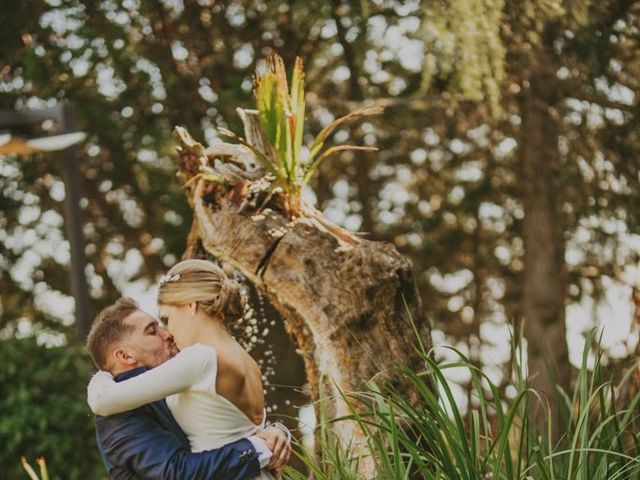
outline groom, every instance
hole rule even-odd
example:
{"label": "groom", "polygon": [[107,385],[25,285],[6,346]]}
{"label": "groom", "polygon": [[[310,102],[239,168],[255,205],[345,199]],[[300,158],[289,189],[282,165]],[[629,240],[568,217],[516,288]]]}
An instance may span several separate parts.
{"label": "groom", "polygon": [[[106,417],[95,416],[98,447],[112,479],[140,479],[161,480],[180,479],[203,480],[242,480],[257,477],[264,467],[280,471],[288,461],[291,451],[289,434],[285,427],[271,426],[251,437],[234,442],[215,450],[196,453],[191,453],[188,439],[171,414],[164,400],[160,400],[130,411]],[[87,339],[87,348],[96,366],[113,374],[116,381],[121,381],[135,376],[166,361],[178,352],[172,337],[152,316],[141,310],[136,302],[129,298],[121,298],[112,305],[102,310],[96,318]]]}

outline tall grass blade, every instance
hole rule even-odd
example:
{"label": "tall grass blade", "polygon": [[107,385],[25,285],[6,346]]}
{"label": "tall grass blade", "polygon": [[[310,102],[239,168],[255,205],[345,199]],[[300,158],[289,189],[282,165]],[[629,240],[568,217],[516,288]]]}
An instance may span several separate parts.
{"label": "tall grass blade", "polygon": [[25,457],[21,457],[21,463],[23,467],[29,476],[31,480],[39,480],[37,475],[35,471],[31,465],[28,462]]}

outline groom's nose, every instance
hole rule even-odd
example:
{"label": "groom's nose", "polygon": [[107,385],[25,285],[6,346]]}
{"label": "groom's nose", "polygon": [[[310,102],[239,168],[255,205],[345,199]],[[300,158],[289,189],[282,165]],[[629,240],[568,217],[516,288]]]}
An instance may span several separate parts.
{"label": "groom's nose", "polygon": [[173,342],[173,338],[171,334],[166,328],[162,327],[158,328],[158,332],[161,337],[164,341]]}
{"label": "groom's nose", "polygon": [[162,337],[161,337],[166,344],[170,351],[170,355],[172,356],[178,354],[179,350],[176,344],[172,335],[167,329],[163,329]]}

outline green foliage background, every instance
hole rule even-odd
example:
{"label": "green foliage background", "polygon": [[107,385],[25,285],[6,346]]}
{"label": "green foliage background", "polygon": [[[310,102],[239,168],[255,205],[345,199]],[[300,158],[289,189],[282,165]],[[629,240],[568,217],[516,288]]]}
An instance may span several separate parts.
{"label": "green foliage background", "polygon": [[[640,107],[640,70],[637,2],[630,0],[555,0],[331,1],[157,0],[52,0],[35,2],[0,0],[0,108],[39,108],[66,100],[74,105],[78,128],[89,133],[78,154],[84,191],[83,216],[89,281],[94,312],[114,300],[131,281],[152,282],[182,255],[192,216],[175,173],[171,128],[182,124],[199,140],[216,141],[216,126],[241,131],[235,108],[251,106],[251,79],[256,67],[270,53],[280,53],[289,69],[298,54],[305,61],[309,129],[315,134],[330,121],[371,101],[387,107],[384,116],[338,131],[336,141],[379,146],[379,153],[345,153],[323,164],[312,184],[317,207],[341,225],[392,243],[412,260],[421,298],[436,326],[436,342],[461,346],[480,369],[509,363],[503,334],[523,315],[527,280],[524,195],[528,181],[522,169],[531,105],[540,107],[547,129],[537,146],[554,146],[550,207],[558,233],[558,276],[563,280],[550,299],[560,305],[601,298],[613,281],[623,280],[626,266],[638,264],[639,253],[625,241],[640,234]],[[61,172],[55,155],[0,159],[0,347],[4,354],[26,330],[53,345],[78,344],[69,307],[68,261],[62,223]],[[54,379],[67,375],[63,370],[28,360],[62,352],[41,350],[14,350],[10,364],[30,363],[21,379],[2,376],[1,391],[39,389],[41,367]],[[14,445],[7,466],[27,453],[28,443],[11,443],[17,435],[39,437],[41,421],[54,430],[54,422],[42,417],[35,424],[21,423],[27,418],[16,405],[3,412],[3,425],[25,425],[26,431],[1,430],[0,444]],[[46,441],[65,446],[77,438],[79,447],[68,450],[87,460],[73,468],[95,468],[96,450],[84,437],[64,433]],[[77,398],[79,413],[87,376],[59,384],[61,398]],[[504,374],[496,385],[503,394],[512,380]],[[622,356],[635,352],[636,345],[623,340]],[[563,314],[550,319],[564,330]],[[558,349],[556,361],[567,363],[566,353]],[[582,338],[581,325],[573,326],[574,338]],[[469,378],[461,382],[471,398]],[[124,276],[127,266],[140,266]]]}
{"label": "green foliage background", "polygon": [[0,450],[1,479],[27,478],[20,462],[21,456],[25,456],[33,466],[35,458],[44,456],[52,479],[97,479],[105,477],[105,471],[97,449],[92,415],[86,403],[86,382],[92,371],[93,365],[85,349],[64,347],[44,348],[36,343],[35,338],[11,339],[0,342],[0,383],[2,390],[0,397],[0,436],[2,443]]}

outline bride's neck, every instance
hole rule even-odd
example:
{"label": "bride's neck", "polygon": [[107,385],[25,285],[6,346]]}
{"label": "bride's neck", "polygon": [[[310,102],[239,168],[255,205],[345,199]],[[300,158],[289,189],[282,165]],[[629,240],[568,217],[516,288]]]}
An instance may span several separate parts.
{"label": "bride's neck", "polygon": [[200,317],[194,326],[194,343],[200,343],[209,344],[213,346],[233,340],[233,338],[227,328],[219,320],[209,317],[203,316],[201,319]]}

